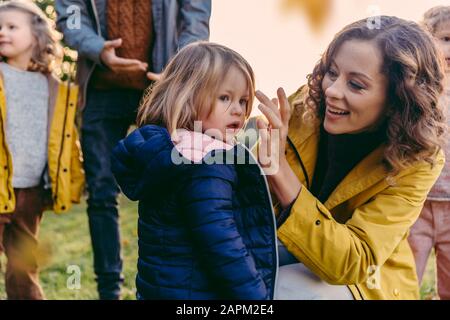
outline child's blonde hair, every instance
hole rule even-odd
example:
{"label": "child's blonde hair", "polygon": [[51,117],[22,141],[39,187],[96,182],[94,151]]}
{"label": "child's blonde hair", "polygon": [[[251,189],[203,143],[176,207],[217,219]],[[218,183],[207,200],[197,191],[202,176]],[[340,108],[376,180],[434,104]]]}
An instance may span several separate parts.
{"label": "child's blonde hair", "polygon": [[139,127],[148,124],[164,125],[171,134],[180,128],[194,130],[194,121],[198,120],[199,115],[204,111],[209,113],[213,110],[214,104],[219,87],[231,67],[235,67],[242,72],[247,81],[249,99],[246,110],[246,118],[250,115],[254,99],[255,83],[253,70],[247,61],[239,54],[233,50],[221,45],[208,42],[200,41],[188,45],[182,49],[174,56],[165,69],[160,80],[148,90],[138,111],[137,123]]}
{"label": "child's blonde hair", "polygon": [[59,42],[59,37],[53,23],[37,5],[30,0],[12,0],[10,1],[0,3],[0,12],[11,11],[18,11],[29,14],[32,33],[36,41],[33,51],[30,65],[27,70],[36,71],[44,73],[50,73],[61,63],[62,57],[62,48]]}
{"label": "child's blonde hair", "polygon": [[436,6],[430,9],[424,13],[422,24],[427,28],[430,33],[434,35],[441,24],[445,22],[449,23],[450,21],[450,6],[446,6],[440,5],[442,6]]}

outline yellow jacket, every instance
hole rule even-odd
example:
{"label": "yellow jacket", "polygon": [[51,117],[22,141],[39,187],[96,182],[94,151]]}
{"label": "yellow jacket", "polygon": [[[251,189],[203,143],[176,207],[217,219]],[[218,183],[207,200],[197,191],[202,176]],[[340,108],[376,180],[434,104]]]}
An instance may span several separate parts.
{"label": "yellow jacket", "polygon": [[[427,163],[418,163],[402,171],[392,180],[388,181],[386,173],[381,162],[385,146],[380,146],[354,167],[335,189],[326,202],[322,204],[308,191],[306,179],[312,182],[318,152],[319,126],[305,123],[302,117],[303,103],[294,105],[290,123],[288,136],[291,141],[287,148],[287,160],[304,186],[293,205],[290,215],[278,230],[278,237],[294,255],[322,279],[332,284],[347,285],[356,299],[419,299],[419,291],[414,258],[407,240],[409,230],[420,214],[426,196],[442,170],[445,158],[442,152],[437,155],[437,163],[433,168]],[[300,90],[289,99],[294,102],[303,94]]]}
{"label": "yellow jacket", "polygon": [[[53,207],[48,209],[52,209],[57,213],[65,212],[70,209],[72,203],[79,203],[84,184],[84,173],[82,167],[82,157],[75,122],[76,106],[78,91],[78,86],[62,83],[51,74],[48,78],[49,88],[49,117],[48,140],[48,169],[52,192]],[[10,213],[15,210],[15,197],[12,182],[13,171],[12,160],[5,138],[6,108],[6,101],[3,80],[3,76],[0,71],[0,214]]]}

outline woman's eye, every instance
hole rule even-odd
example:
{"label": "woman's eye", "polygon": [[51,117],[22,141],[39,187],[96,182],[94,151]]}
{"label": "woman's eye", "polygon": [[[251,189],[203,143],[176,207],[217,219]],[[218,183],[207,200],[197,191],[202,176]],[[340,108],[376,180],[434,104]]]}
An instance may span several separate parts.
{"label": "woman's eye", "polygon": [[16,26],[9,26],[9,29],[12,30],[16,28]]}
{"label": "woman's eye", "polygon": [[364,87],[357,83],[353,81],[350,81],[349,84],[352,88],[356,90],[360,90],[364,89]]}
{"label": "woman's eye", "polygon": [[327,73],[328,73],[331,78],[336,78],[337,76],[337,74],[334,70],[330,69],[329,69]]}
{"label": "woman's eye", "polygon": [[450,41],[450,37],[444,37],[443,40],[445,42],[449,42]]}
{"label": "woman's eye", "polygon": [[225,95],[222,95],[218,98],[222,101],[227,102],[230,100],[229,96]]}

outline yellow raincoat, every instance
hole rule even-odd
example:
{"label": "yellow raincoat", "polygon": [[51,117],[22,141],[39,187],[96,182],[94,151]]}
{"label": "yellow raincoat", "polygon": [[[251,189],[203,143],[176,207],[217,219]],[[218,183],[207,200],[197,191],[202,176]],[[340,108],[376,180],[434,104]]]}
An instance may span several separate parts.
{"label": "yellow raincoat", "polygon": [[[385,146],[380,146],[354,167],[335,189],[325,203],[320,203],[305,186],[312,181],[318,154],[319,126],[305,123],[302,117],[303,103],[294,105],[288,135],[291,142],[287,147],[287,159],[291,167],[304,186],[293,205],[290,215],[278,230],[278,236],[291,253],[322,279],[329,283],[339,285],[347,285],[356,299],[419,299],[419,289],[413,254],[407,241],[409,230],[418,217],[428,192],[437,179],[444,165],[444,157],[443,152],[438,153],[434,167],[424,162],[418,163],[402,171],[390,181],[381,162]],[[297,101],[304,93],[301,88],[297,93],[290,97],[290,101]]]}
{"label": "yellow raincoat", "polygon": [[[63,83],[53,76],[49,74],[49,117],[48,140],[48,164],[52,193],[53,204],[51,209],[58,213],[64,212],[70,209],[72,203],[79,203],[84,184],[84,173],[82,167],[82,159],[77,131],[75,125],[75,119],[78,90],[78,86]],[[12,184],[13,168],[11,155],[8,148],[5,136],[6,110],[6,99],[2,75],[0,71],[0,214],[12,213],[15,208],[15,198]]]}

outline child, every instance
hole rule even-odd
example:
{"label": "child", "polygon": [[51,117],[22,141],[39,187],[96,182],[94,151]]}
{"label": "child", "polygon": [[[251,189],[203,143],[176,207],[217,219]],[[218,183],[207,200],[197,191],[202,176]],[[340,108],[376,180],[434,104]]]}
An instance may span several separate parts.
{"label": "child", "polygon": [[[182,49],[168,65],[159,81],[144,100],[138,114],[139,128],[118,144],[113,152],[113,171],[124,193],[132,200],[139,200],[139,222],[138,226],[139,246],[138,272],[136,282],[138,299],[272,299],[277,265],[275,225],[271,202],[264,175],[254,159],[253,163],[236,164],[235,154],[244,154],[246,159],[252,157],[246,148],[240,144],[233,146],[234,138],[251,112],[254,93],[254,76],[250,66],[239,54],[218,44],[197,42]],[[216,163],[223,158],[235,160],[224,164]]]}
{"label": "child", "polygon": [[67,211],[73,202],[79,202],[83,183],[83,175],[76,129],[74,124],[77,87],[61,84],[52,74],[53,65],[57,60],[60,50],[53,30],[44,13],[31,1],[9,1],[0,3],[0,108],[0,253],[5,252],[8,259],[5,277],[6,292],[9,299],[43,299],[44,295],[38,282],[37,249],[37,236],[43,211],[49,207],[46,195],[51,193],[52,207],[56,213]]}
{"label": "child", "polygon": [[[428,195],[427,200],[424,205],[421,215],[411,230],[409,241],[415,256],[418,277],[421,282],[423,275],[431,249],[435,248],[437,269],[437,285],[439,297],[446,300],[450,299],[450,160],[450,144],[446,145],[446,164],[439,178]],[[438,6],[427,11],[424,15],[424,25],[431,32],[442,52],[445,60],[446,74],[446,90],[444,95],[441,100],[447,112],[447,120],[450,121],[450,79],[450,6]]]}

